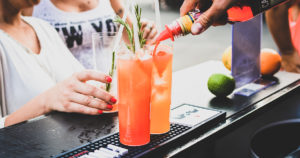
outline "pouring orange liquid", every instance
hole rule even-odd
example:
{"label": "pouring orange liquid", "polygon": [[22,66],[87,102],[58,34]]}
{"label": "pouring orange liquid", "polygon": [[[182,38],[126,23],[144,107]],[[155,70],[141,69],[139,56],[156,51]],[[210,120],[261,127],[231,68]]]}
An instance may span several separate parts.
{"label": "pouring orange liquid", "polygon": [[161,44],[157,42],[153,52],[153,59],[152,82],[152,86],[150,116],[151,121],[150,122],[150,134],[160,134],[168,132],[170,129],[170,124],[169,117],[170,113],[171,97],[172,74],[172,65],[173,53],[172,55],[173,50],[171,46]]}

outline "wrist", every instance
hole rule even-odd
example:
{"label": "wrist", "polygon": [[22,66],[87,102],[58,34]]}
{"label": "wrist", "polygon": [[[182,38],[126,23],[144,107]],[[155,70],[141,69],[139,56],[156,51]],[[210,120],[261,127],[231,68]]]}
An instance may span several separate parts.
{"label": "wrist", "polygon": [[40,103],[38,103],[41,107],[42,111],[43,109],[43,114],[45,114],[51,112],[52,110],[48,104],[49,102],[48,103],[47,98],[51,95],[48,95],[49,91],[48,93],[49,90],[47,90],[47,91],[43,93],[39,96],[38,101]]}

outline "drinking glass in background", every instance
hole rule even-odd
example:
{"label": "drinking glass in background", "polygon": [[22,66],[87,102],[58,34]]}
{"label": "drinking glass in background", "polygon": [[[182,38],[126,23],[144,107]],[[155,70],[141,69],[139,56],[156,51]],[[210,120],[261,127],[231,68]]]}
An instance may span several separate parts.
{"label": "drinking glass in background", "polygon": [[156,52],[153,52],[153,60],[152,87],[150,116],[151,121],[150,126],[150,134],[160,134],[168,132],[170,129],[170,113],[171,97],[172,75],[172,70],[173,48],[173,42],[169,40],[161,42],[156,48]]}
{"label": "drinking glass in background", "polygon": [[138,146],[147,144],[150,140],[150,109],[151,87],[151,80],[153,64],[153,60],[151,54],[150,56],[150,51],[142,50],[136,51],[136,54],[135,54],[127,49],[123,49],[120,51],[118,51],[117,67],[118,77],[118,103],[119,113],[118,111],[119,119],[119,128],[120,142],[125,145],[130,146]]}
{"label": "drinking glass in background", "polygon": [[[117,53],[113,52],[113,47],[115,43],[117,32],[107,32],[103,33],[93,33],[92,36],[93,53],[94,65],[94,69],[98,71],[102,72],[111,76],[112,80],[112,82],[107,84],[97,83],[101,86],[108,92],[117,97],[117,87],[116,58],[116,54]],[[103,111],[104,113],[108,113],[117,112],[118,110],[118,103],[117,103],[113,105],[113,109],[109,111]]]}

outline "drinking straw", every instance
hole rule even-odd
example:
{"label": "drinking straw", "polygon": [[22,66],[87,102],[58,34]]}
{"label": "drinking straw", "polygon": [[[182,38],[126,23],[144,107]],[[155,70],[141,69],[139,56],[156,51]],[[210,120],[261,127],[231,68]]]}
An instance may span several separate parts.
{"label": "drinking straw", "polygon": [[154,1],[155,13],[156,18],[156,22],[158,33],[162,32],[161,31],[161,22],[160,13],[159,4],[159,0],[152,0]]}
{"label": "drinking straw", "polygon": [[[123,25],[120,25],[119,31],[118,31],[114,45],[113,50],[114,53],[117,49],[119,45],[122,35],[124,27]],[[129,5],[130,3],[125,0],[124,13],[122,19],[124,21],[126,21],[127,15],[127,13],[129,9]]]}

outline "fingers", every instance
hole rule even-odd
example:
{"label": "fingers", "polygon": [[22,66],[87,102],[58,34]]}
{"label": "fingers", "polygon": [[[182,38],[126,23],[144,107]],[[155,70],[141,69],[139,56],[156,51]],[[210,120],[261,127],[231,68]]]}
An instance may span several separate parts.
{"label": "fingers", "polygon": [[102,100],[108,104],[113,105],[111,104],[115,104],[117,100],[110,94],[103,89],[99,88],[89,84],[80,82],[79,81],[75,84],[74,85],[74,91],[81,94],[89,96],[93,96],[97,98]]}
{"label": "fingers", "polygon": [[102,113],[102,110],[110,110],[113,108],[112,104],[114,104],[118,101],[114,97],[103,89],[99,87],[85,82],[91,80],[95,80],[101,82],[108,83],[112,81],[111,77],[99,72],[93,71],[82,71],[84,72],[77,73],[68,79],[58,84],[47,92],[48,97],[50,98],[46,106],[50,109],[55,110],[67,112],[74,112],[93,115],[100,114]]}
{"label": "fingers", "polygon": [[208,15],[211,15],[205,12],[199,17],[200,18],[196,20],[192,26],[191,31],[191,32],[193,35],[197,35],[201,33],[207,29],[211,24],[212,26],[212,17]]}
{"label": "fingers", "polygon": [[226,23],[234,24],[234,22],[229,22],[228,19],[227,14],[223,14],[211,25],[216,26],[218,26],[228,24]]}
{"label": "fingers", "polygon": [[221,1],[214,1],[213,5],[206,11],[201,14],[201,15],[195,22],[192,26],[191,31],[192,34],[195,35],[202,33],[204,31],[213,24],[215,25],[219,25],[226,24],[227,19],[226,12],[227,8],[228,8],[230,3],[225,2]]}
{"label": "fingers", "polygon": [[84,70],[84,71],[77,73],[74,74],[75,78],[77,78],[79,81],[84,82],[89,80],[93,80],[106,83],[110,83],[112,80],[113,79],[109,76],[104,74],[104,73],[96,71],[90,70]]}
{"label": "fingers", "polygon": [[154,36],[153,39],[147,40],[146,43],[148,45],[155,45],[157,41],[156,40],[157,36]]}
{"label": "fingers", "polygon": [[184,16],[185,15],[190,11],[191,11],[191,10],[196,8],[198,4],[198,0],[185,0],[182,5],[180,9],[180,16]]}
{"label": "fingers", "polygon": [[141,19],[142,26],[141,27],[142,30],[147,26],[148,22],[144,17],[143,19]]}
{"label": "fingers", "polygon": [[102,113],[102,110],[101,110],[94,108],[93,108],[86,106],[76,103],[71,102],[68,107],[65,111],[66,112],[72,112],[85,114],[92,115],[97,115]]}
{"label": "fingers", "polygon": [[281,65],[281,69],[282,67],[284,71],[300,73],[300,56],[299,56],[297,51],[293,49],[294,50],[285,51],[281,51],[281,59],[282,57]]}
{"label": "fingers", "polygon": [[146,39],[150,39],[150,40],[154,39],[158,32],[156,28],[156,27],[153,29],[152,30]]}
{"label": "fingers", "polygon": [[146,39],[147,39],[153,28],[154,27],[150,24],[147,24],[143,29],[143,38]]}
{"label": "fingers", "polygon": [[70,101],[75,103],[80,104],[84,106],[86,106],[97,109],[104,110],[110,110],[112,109],[112,105],[110,105],[103,101],[99,99],[95,98],[91,96],[88,96],[77,93],[75,93],[70,97]]}
{"label": "fingers", "polygon": [[76,79],[72,85],[75,92],[83,94],[83,95],[92,96],[104,101],[105,102],[110,105],[115,104],[117,100],[110,94],[103,89],[99,87],[98,87],[85,83],[84,82],[88,80],[93,80],[106,83],[110,83],[112,80],[112,78],[111,77],[100,72],[90,70],[86,70],[84,71],[83,71],[74,75]]}
{"label": "fingers", "polygon": [[284,67],[285,71],[291,72],[300,73],[300,65],[294,65],[292,64]]}
{"label": "fingers", "polygon": [[145,30],[143,31],[145,31],[143,35],[143,38],[147,40],[148,41],[153,40],[157,34],[158,32],[156,28],[157,27],[152,27],[154,28],[145,28]]}
{"label": "fingers", "polygon": [[298,67],[297,67],[293,70],[295,71],[290,71],[293,72],[300,73],[300,68]]}
{"label": "fingers", "polygon": [[143,19],[142,21],[142,25],[141,29],[143,30],[143,38],[149,40],[153,39],[157,34],[157,29],[155,24],[154,23],[154,22]]}

